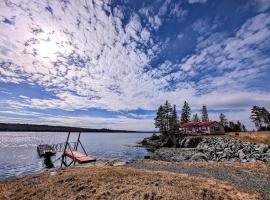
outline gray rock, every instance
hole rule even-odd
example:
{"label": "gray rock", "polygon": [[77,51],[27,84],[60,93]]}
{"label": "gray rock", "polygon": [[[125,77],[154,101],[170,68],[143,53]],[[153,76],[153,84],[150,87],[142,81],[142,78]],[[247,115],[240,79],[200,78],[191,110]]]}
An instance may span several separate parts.
{"label": "gray rock", "polygon": [[207,161],[208,160],[206,155],[202,153],[197,153],[193,155],[190,159],[192,161]]}
{"label": "gray rock", "polygon": [[261,153],[265,153],[269,148],[268,145],[262,144],[261,144],[254,150],[259,152]]}
{"label": "gray rock", "polygon": [[157,159],[161,159],[171,161],[210,161],[228,161],[232,162],[236,161],[247,162],[261,161],[266,162],[270,162],[270,145],[252,143],[250,142],[244,142],[239,140],[221,137],[196,137],[182,138],[177,140],[177,145],[172,146],[180,146],[182,148],[162,148],[164,147],[171,147],[173,142],[166,140],[156,139],[159,137],[154,137],[146,139],[147,143],[157,147],[158,150],[154,153],[153,157]]}
{"label": "gray rock", "polygon": [[244,149],[242,149],[238,151],[238,156],[240,160],[243,160],[246,156],[243,150]]}

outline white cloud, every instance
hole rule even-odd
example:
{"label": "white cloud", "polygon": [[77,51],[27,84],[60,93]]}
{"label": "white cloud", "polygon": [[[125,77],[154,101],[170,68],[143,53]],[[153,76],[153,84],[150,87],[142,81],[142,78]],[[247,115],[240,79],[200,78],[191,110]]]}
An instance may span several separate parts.
{"label": "white cloud", "polygon": [[268,0],[256,0],[254,1],[255,5],[255,6],[258,11],[259,12],[263,12],[269,9],[270,7],[270,1]]}
{"label": "white cloud", "polygon": [[157,30],[162,24],[162,22],[159,16],[157,15],[152,16],[154,17],[149,17],[149,22],[154,29]]}
{"label": "white cloud", "polygon": [[188,3],[192,4],[199,3],[206,3],[208,1],[206,0],[188,0]]}
{"label": "white cloud", "polygon": [[[23,0],[19,0],[12,4],[7,4],[0,2],[0,15],[10,17],[10,13],[21,17],[15,17],[13,24],[0,23],[0,81],[7,83],[20,83],[37,84],[53,95],[51,99],[25,98],[5,101],[14,108],[62,109],[70,111],[78,109],[99,108],[116,111],[120,110],[143,109],[155,109],[166,100],[179,106],[187,99],[195,108],[204,103],[210,107],[217,108],[240,107],[246,109],[253,104],[268,105],[269,93],[249,89],[248,84],[263,74],[270,65],[270,58],[262,52],[270,46],[270,18],[269,13],[262,13],[246,21],[234,34],[229,36],[225,33],[210,33],[205,34],[205,30],[215,30],[209,20],[197,20],[192,27],[200,36],[194,54],[189,55],[177,63],[167,60],[157,66],[150,66],[151,60],[156,57],[166,44],[153,38],[153,30],[159,30],[165,21],[162,17],[167,13],[181,18],[186,15],[186,11],[182,9],[181,4],[172,5],[170,1],[164,2],[156,14],[151,7],[140,10],[139,14],[130,13],[131,17],[124,22],[125,15],[122,7],[117,7],[110,11],[108,2],[98,1],[94,3],[90,1],[71,1],[67,3],[60,1],[44,2],[35,0],[29,1],[27,5]],[[133,119],[118,119],[114,123],[124,121],[122,126],[126,126],[128,121],[135,124],[140,122],[144,127],[149,126],[150,121],[137,121]],[[207,0],[189,0],[189,3],[205,3]],[[266,11],[268,3],[264,3],[260,11]],[[59,116],[59,123],[65,119]],[[183,38],[183,34],[179,34],[178,39]],[[146,16],[145,20],[141,19],[141,15]],[[49,5],[51,9],[45,9]]]}
{"label": "white cloud", "polygon": [[198,43],[196,53],[183,59],[180,65],[182,69],[194,76],[194,72],[198,74],[203,72],[212,71],[211,75],[201,75],[198,81],[198,88],[207,90],[228,89],[233,89],[240,88],[245,90],[248,83],[256,78],[260,77],[266,70],[268,65],[270,64],[270,59],[263,53],[270,43],[269,37],[270,31],[269,24],[270,18],[270,14],[260,14],[248,20],[235,34],[235,36],[229,37],[223,34],[217,37],[215,34]]}

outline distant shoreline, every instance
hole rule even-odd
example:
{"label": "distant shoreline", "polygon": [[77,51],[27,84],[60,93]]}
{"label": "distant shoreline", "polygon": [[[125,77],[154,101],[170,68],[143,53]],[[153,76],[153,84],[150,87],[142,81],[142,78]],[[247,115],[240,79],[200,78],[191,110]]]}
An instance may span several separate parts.
{"label": "distant shoreline", "polygon": [[87,132],[92,133],[90,132],[110,133],[156,133],[153,131],[139,131],[121,130],[116,130],[104,128],[100,129],[84,128],[79,127],[59,126],[44,125],[30,124],[9,123],[8,123],[0,123],[0,132]]}

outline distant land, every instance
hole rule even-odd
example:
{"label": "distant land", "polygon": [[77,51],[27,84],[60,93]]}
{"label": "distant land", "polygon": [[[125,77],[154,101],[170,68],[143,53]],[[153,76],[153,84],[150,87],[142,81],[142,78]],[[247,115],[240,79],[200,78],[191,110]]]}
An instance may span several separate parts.
{"label": "distant land", "polygon": [[0,123],[0,132],[8,131],[13,132],[70,132],[114,132],[133,133],[143,133],[147,132],[151,133],[148,131],[138,131],[120,130],[115,130],[104,128],[100,129],[86,128],[75,127],[61,126],[39,125],[33,124],[28,124],[10,123]]}

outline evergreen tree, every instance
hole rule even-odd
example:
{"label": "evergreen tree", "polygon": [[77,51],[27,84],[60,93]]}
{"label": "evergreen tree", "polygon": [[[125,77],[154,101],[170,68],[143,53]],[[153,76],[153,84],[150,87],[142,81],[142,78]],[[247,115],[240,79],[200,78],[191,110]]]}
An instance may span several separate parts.
{"label": "evergreen tree", "polygon": [[242,125],[240,121],[238,120],[236,125],[235,126],[235,131],[241,132],[242,130]]}
{"label": "evergreen tree", "polygon": [[192,122],[200,122],[200,120],[197,113],[195,114],[194,114],[192,118]]}
{"label": "evergreen tree", "polygon": [[232,130],[230,131],[234,131],[235,126],[234,122],[230,121],[229,124],[229,128]]}
{"label": "evergreen tree", "polygon": [[270,120],[269,115],[270,115],[268,110],[264,107],[262,107],[260,111],[260,114],[266,127],[270,127]]}
{"label": "evergreen tree", "polygon": [[164,112],[164,119],[165,131],[168,135],[170,128],[170,123],[172,114],[172,110],[173,110],[171,105],[167,100],[163,106]]}
{"label": "evergreen tree", "polygon": [[181,124],[190,122],[190,118],[191,112],[190,108],[187,102],[185,101],[182,109],[181,118]]}
{"label": "evergreen tree", "polygon": [[261,108],[257,106],[253,106],[251,110],[251,114],[250,118],[255,125],[258,131],[259,130],[260,130],[262,126],[262,115]]}
{"label": "evergreen tree", "polygon": [[158,128],[159,128],[159,130],[162,136],[163,134],[164,136],[165,131],[164,120],[164,110],[162,104],[158,109],[157,114],[154,120],[155,122],[155,127]]}
{"label": "evergreen tree", "polygon": [[242,130],[243,132],[247,132],[247,130],[244,124],[242,124]]}
{"label": "evergreen tree", "polygon": [[172,107],[170,103],[167,101],[166,100],[165,104],[160,106],[157,112],[157,114],[154,120],[155,122],[155,127],[159,129],[162,137],[166,138],[167,137],[173,136],[178,133],[178,126],[177,117],[176,106]]}
{"label": "evergreen tree", "polygon": [[178,117],[177,116],[176,105],[174,105],[173,107],[170,123],[170,133],[171,135],[175,135],[178,134],[179,130],[178,125],[178,119],[177,121]]}
{"label": "evergreen tree", "polygon": [[227,120],[225,115],[222,113],[221,112],[219,117],[220,119],[220,125],[221,123],[224,127],[227,126],[228,126],[228,120]]}
{"label": "evergreen tree", "polygon": [[202,109],[201,113],[202,111],[202,117],[201,118],[202,122],[206,122],[209,121],[208,112],[206,106],[207,105],[203,105]]}

